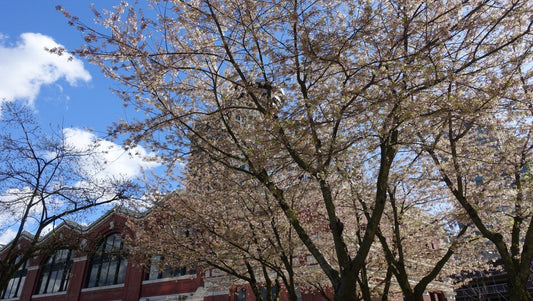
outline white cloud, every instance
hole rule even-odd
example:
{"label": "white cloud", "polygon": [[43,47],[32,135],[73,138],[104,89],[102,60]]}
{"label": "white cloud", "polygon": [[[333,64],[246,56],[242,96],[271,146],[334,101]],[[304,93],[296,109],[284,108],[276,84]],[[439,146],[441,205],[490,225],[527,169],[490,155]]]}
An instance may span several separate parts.
{"label": "white cloud", "polygon": [[7,190],[0,195],[0,226],[4,226],[7,224],[15,223],[20,218],[24,211],[26,207],[26,202],[28,198],[28,195],[31,195],[31,190],[27,187],[23,189],[12,188]]}
{"label": "white cloud", "polygon": [[81,168],[84,173],[91,176],[94,180],[105,181],[111,179],[124,179],[128,180],[140,176],[143,170],[151,169],[161,165],[155,158],[155,154],[148,152],[140,146],[127,150],[119,145],[109,141],[98,139],[93,133],[77,128],[65,128],[64,133],[66,143],[79,151],[84,151],[89,150],[94,147],[91,156],[83,159]]}
{"label": "white cloud", "polygon": [[70,85],[75,85],[80,81],[87,82],[91,80],[91,76],[88,71],[84,68],[82,61],[76,58],[72,58],[70,54],[64,52],[61,56],[50,53],[44,49],[63,48],[63,46],[55,42],[51,37],[36,33],[24,33],[20,35],[20,41],[15,45],[10,45],[6,44],[6,37],[0,33],[0,74],[4,75],[0,81],[0,103],[17,99],[30,101],[28,102],[32,104],[39,93],[41,86],[51,84],[64,77]]}
{"label": "white cloud", "polygon": [[[29,187],[23,187],[22,189],[14,188],[8,189],[0,195],[0,229],[3,227],[15,225],[18,227],[19,222],[27,207],[33,193],[32,189]],[[28,216],[33,216],[40,215],[42,211],[42,206],[38,205],[32,207]],[[61,205],[60,201],[48,199],[48,209],[51,210]],[[27,226],[32,227],[36,223],[34,219],[31,218],[27,220]],[[27,227],[25,230],[29,230]]]}
{"label": "white cloud", "polygon": [[[23,189],[8,189],[0,195],[0,231],[4,231],[0,235],[0,244],[4,245],[10,242],[14,238],[20,222],[20,220],[26,208],[26,202],[32,191],[27,187]],[[31,213],[34,213],[40,209],[35,206]],[[28,224],[31,225],[35,221],[32,219],[28,219]]]}
{"label": "white cloud", "polygon": [[10,242],[15,237],[16,233],[16,232],[11,229],[7,229],[5,232],[0,235],[0,245],[5,245]]}
{"label": "white cloud", "polygon": [[[148,170],[161,165],[153,153],[149,153],[143,148],[139,146],[127,151],[121,146],[112,142],[100,139],[92,133],[78,128],[65,128],[64,133],[65,143],[77,151],[86,152],[91,155],[81,157],[78,167],[82,174],[89,177],[89,181],[68,184],[86,188],[92,186],[91,182],[104,183],[110,183],[114,180],[130,180],[140,176],[143,169]],[[4,237],[9,241],[10,236],[8,234],[14,226],[18,227],[21,217],[32,194],[32,190],[28,187],[8,189],[0,194],[0,231],[5,230],[4,234],[0,234],[0,238]],[[63,202],[59,199],[48,198],[48,209],[50,214],[56,210],[61,210]],[[36,225],[34,219],[29,219],[24,230],[32,231]],[[30,216],[38,216],[42,210],[42,206],[34,206]],[[100,191],[95,191],[99,198],[107,198],[99,194]],[[43,234],[49,233],[49,227],[44,230]],[[105,184],[102,189],[107,189]]]}

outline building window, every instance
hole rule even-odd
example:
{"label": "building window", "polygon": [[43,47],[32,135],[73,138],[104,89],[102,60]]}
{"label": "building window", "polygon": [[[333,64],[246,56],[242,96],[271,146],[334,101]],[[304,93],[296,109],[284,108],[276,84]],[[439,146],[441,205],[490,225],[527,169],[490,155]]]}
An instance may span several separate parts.
{"label": "building window", "polygon": [[145,280],[152,280],[168,278],[195,274],[195,269],[187,269],[187,267],[172,268],[167,265],[163,265],[164,257],[160,255],[155,255],[151,257],[150,265],[150,269],[148,273],[146,273]]}
{"label": "building window", "polygon": [[105,286],[124,283],[127,264],[127,257],[124,248],[121,235],[118,233],[114,233],[105,238],[91,258],[90,265],[88,272],[87,283],[86,288]]}
{"label": "building window", "polygon": [[278,290],[277,286],[275,286],[271,287],[271,300],[268,300],[267,297],[267,288],[262,286],[259,289],[262,296],[262,299],[268,301],[272,301],[277,300]]}
{"label": "building window", "polygon": [[54,293],[64,291],[66,291],[69,282],[72,263],[72,250],[64,249],[56,251],[56,253],[48,258],[43,266],[39,281],[38,289],[37,293],[39,294]]}
{"label": "building window", "polygon": [[[1,299],[6,299],[20,297],[24,283],[26,278],[27,270],[27,260],[19,268],[14,275],[10,280],[5,290],[1,294]],[[17,264],[22,258],[22,256],[18,256],[15,260],[12,261],[12,264]]]}
{"label": "building window", "polygon": [[246,290],[245,288],[241,288],[237,290],[236,289],[235,296],[235,301],[246,301]]}

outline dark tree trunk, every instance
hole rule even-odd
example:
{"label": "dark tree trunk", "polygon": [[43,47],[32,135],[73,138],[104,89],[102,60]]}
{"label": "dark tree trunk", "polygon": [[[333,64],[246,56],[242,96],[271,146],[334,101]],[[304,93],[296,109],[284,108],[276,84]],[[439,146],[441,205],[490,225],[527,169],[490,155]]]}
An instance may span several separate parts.
{"label": "dark tree trunk", "polygon": [[363,301],[371,301],[371,295],[370,288],[368,283],[368,279],[366,271],[366,267],[364,267],[361,271],[360,275],[361,276],[357,277],[362,297]]}
{"label": "dark tree trunk", "polygon": [[417,293],[413,292],[407,293],[404,292],[404,300],[409,301],[424,301],[423,295],[423,291],[422,293]]}
{"label": "dark tree trunk", "polygon": [[342,274],[339,283],[339,285],[335,287],[335,292],[334,301],[356,301],[358,300],[356,283],[357,285],[357,278],[355,273],[346,272]]}
{"label": "dark tree trunk", "polygon": [[527,289],[527,283],[528,277],[522,277],[508,274],[508,279],[509,297],[511,301],[528,301],[532,300],[530,294]]}

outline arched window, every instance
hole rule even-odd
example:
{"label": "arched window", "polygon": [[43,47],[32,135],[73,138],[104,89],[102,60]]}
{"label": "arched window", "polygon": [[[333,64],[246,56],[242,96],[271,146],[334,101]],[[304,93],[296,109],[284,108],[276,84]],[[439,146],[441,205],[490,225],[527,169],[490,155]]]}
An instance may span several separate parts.
{"label": "arched window", "polygon": [[[19,268],[12,278],[10,280],[8,284],[6,289],[1,293],[1,298],[6,299],[20,297],[24,283],[26,278],[27,270],[27,262],[24,262]],[[22,258],[22,256],[19,256],[11,263],[15,264],[19,262]]]}
{"label": "arched window", "polygon": [[105,286],[124,283],[127,264],[127,259],[123,244],[121,235],[118,233],[114,233],[105,238],[91,258],[89,271],[86,288]]}
{"label": "arched window", "polygon": [[43,266],[39,281],[38,289],[37,293],[39,294],[54,293],[64,291],[66,291],[69,282],[72,263],[72,250],[63,249],[56,251],[56,253],[48,258]]}

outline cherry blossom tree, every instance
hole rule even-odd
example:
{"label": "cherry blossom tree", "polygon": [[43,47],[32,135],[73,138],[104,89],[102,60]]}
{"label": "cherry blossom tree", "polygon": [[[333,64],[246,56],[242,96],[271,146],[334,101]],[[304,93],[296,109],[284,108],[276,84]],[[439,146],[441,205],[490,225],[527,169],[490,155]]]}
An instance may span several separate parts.
{"label": "cherry blossom tree", "polygon": [[[531,300],[527,287],[533,256],[533,226],[531,202],[531,178],[530,169],[532,157],[532,107],[530,91],[531,79],[530,61],[525,55],[505,64],[505,68],[494,75],[493,86],[487,87],[478,85],[464,86],[461,82],[449,81],[449,93],[444,96],[449,100],[437,117],[432,121],[433,135],[421,135],[421,142],[427,154],[433,161],[437,176],[448,188],[455,198],[457,206],[462,209],[482,236],[490,241],[499,254],[508,278],[507,285],[511,300]],[[516,46],[512,51],[520,51],[520,47]]]}
{"label": "cherry blossom tree", "polygon": [[[223,165],[195,153],[195,164],[187,167],[187,173],[184,180],[186,186],[185,190],[162,195],[154,199],[146,216],[132,225],[136,234],[131,241],[141,258],[146,254],[166,254],[163,264],[170,266],[177,266],[195,264],[203,270],[217,269],[249,285],[258,299],[264,298],[262,291],[267,293],[267,297],[281,290],[287,293],[289,300],[297,300],[297,291],[311,291],[331,297],[327,279],[298,238],[276,201],[254,177],[237,173]],[[326,213],[316,207],[316,201],[306,201],[316,199],[317,190],[312,181],[298,176],[291,176],[286,179],[285,196],[305,226],[317,238],[325,251],[331,243],[327,235],[327,221],[324,217]],[[228,277],[218,277],[221,286],[227,285]],[[328,260],[334,261],[333,253],[327,252]],[[168,180],[165,176],[162,181]]]}
{"label": "cherry blossom tree", "polygon": [[[461,102],[463,91],[485,91],[487,97],[517,82],[500,80],[515,71],[508,66],[530,57],[531,1],[301,1],[262,1],[200,0],[195,1],[152,1],[143,9],[125,1],[112,9],[100,12],[95,8],[96,25],[88,26],[63,10],[71,23],[84,33],[87,44],[77,52],[100,66],[105,74],[123,84],[117,91],[127,105],[133,106],[144,113],[143,118],[121,122],[115,126],[115,134],[128,133],[130,144],[145,143],[161,154],[172,174],[181,163],[196,164],[191,152],[200,152],[203,157],[254,179],[261,184],[275,202],[308,252],[312,255],[329,281],[337,300],[356,300],[357,280],[369,254],[388,200],[388,193],[395,164],[407,159],[400,155],[402,149],[420,138],[429,139],[427,131],[441,115],[437,108],[455,110],[458,120],[478,102]],[[318,193],[314,205],[326,221],[329,245],[325,248],[287,197],[291,177],[303,177],[312,183]],[[364,199],[368,212],[360,241],[350,239],[347,231],[353,228],[355,212],[349,213],[342,193],[349,184],[338,177],[338,168],[357,170],[371,185],[363,186],[372,197]]]}
{"label": "cherry blossom tree", "polygon": [[133,195],[134,187],[129,181],[119,181],[115,183],[109,179],[105,182],[94,180],[80,164],[85,159],[89,159],[94,155],[90,149],[80,150],[66,141],[62,133],[45,134],[38,125],[29,109],[14,103],[4,103],[1,110],[0,129],[0,209],[2,216],[1,230],[6,231],[15,229],[12,241],[2,248],[2,256],[0,260],[0,291],[4,291],[13,275],[32,256],[51,254],[56,247],[74,246],[77,240],[66,232],[63,237],[54,237],[45,243],[41,241],[46,234],[52,235],[55,227],[65,220],[74,218],[76,214],[85,213],[97,206],[122,201]]}
{"label": "cherry blossom tree", "polygon": [[[456,231],[450,231],[450,223],[455,226],[455,220],[450,220],[450,216],[441,210],[437,213],[419,208],[416,204],[405,199],[403,193],[414,193],[410,190],[399,192],[404,187],[398,186],[393,186],[389,191],[389,210],[386,210],[377,233],[385,258],[391,272],[395,277],[404,296],[409,300],[423,300],[423,295],[435,279],[441,279],[434,286],[431,291],[450,294],[451,286],[442,279],[446,279],[458,272],[457,266],[462,269],[467,268],[452,258],[465,242],[464,237],[469,228],[469,224],[463,225]],[[469,255],[468,260],[479,260],[480,256]],[[417,201],[428,201],[422,198]]]}
{"label": "cherry blossom tree", "polygon": [[[406,145],[400,149],[402,160],[397,160],[392,169],[387,189],[387,206],[384,211],[377,233],[378,246],[374,246],[374,253],[383,253],[381,259],[388,268],[388,275],[396,278],[397,286],[393,289],[401,291],[408,300],[422,300],[426,291],[445,294],[452,294],[449,276],[457,274],[462,270],[483,267],[480,257],[469,251],[473,246],[464,246],[479,239],[462,211],[453,206],[453,198],[447,189],[432,172],[431,161],[422,155],[423,151],[418,146],[410,147]],[[354,212],[361,212],[365,221],[370,217],[370,211],[367,204],[372,197],[371,190],[372,181],[366,175],[351,171],[338,170],[338,173],[351,180],[349,191],[343,192],[351,202],[344,206],[352,206]],[[466,262],[480,262],[478,266],[467,266]],[[468,260],[455,260],[458,255],[465,256]],[[383,277],[383,270],[380,276]]]}
{"label": "cherry blossom tree", "polygon": [[[289,300],[297,300],[297,289],[306,287],[300,263],[302,256],[296,251],[303,249],[297,247],[298,240],[282,213],[269,198],[265,198],[261,189],[251,189],[244,183],[234,183],[226,190],[219,184],[213,189],[204,189],[201,195],[194,189],[162,196],[154,202],[146,216],[131,225],[136,234],[131,240],[132,249],[142,258],[151,254],[165,254],[160,264],[173,267],[188,265],[194,266],[208,275],[206,281],[225,288],[248,284],[258,300],[262,300],[262,288],[266,291],[268,296],[279,293],[282,287],[288,294]],[[235,185],[239,185],[239,189],[235,189]]]}

